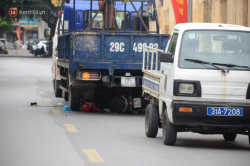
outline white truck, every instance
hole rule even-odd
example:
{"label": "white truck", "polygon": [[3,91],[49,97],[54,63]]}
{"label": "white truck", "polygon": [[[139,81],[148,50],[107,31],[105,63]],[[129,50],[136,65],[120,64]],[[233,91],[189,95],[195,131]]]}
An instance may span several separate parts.
{"label": "white truck", "polygon": [[[156,137],[159,128],[162,128],[163,134],[163,141],[165,145],[175,145],[177,137],[177,132],[185,132],[189,131],[202,134],[222,134],[226,141],[234,141],[238,133],[239,134],[247,135],[250,144],[250,28],[242,26],[223,24],[199,23],[186,23],[176,25],[173,30],[165,51],[151,48],[145,46],[143,58],[143,96],[147,98],[150,102],[146,109],[145,120],[145,130],[147,137]],[[160,63],[157,62],[159,57]]]}

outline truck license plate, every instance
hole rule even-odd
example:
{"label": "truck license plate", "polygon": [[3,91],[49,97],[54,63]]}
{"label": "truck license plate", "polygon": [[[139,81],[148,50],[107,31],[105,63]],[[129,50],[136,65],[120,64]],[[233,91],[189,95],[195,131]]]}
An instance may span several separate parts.
{"label": "truck license plate", "polygon": [[121,77],[121,86],[124,87],[136,87],[135,77]]}
{"label": "truck license plate", "polygon": [[243,112],[243,109],[242,108],[238,108],[224,107],[207,107],[207,115],[220,116],[242,116]]}
{"label": "truck license plate", "polygon": [[133,99],[134,101],[134,108],[141,108],[141,98],[135,98]]}

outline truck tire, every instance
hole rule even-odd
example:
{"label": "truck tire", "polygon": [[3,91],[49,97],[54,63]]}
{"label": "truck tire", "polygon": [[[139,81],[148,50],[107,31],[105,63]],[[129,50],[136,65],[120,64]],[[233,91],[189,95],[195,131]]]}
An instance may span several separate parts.
{"label": "truck tire", "polygon": [[165,110],[163,116],[163,122],[162,126],[163,136],[163,141],[165,145],[174,145],[176,143],[177,133],[176,126],[170,122],[168,117],[167,114],[167,110]]}
{"label": "truck tire", "polygon": [[65,92],[65,99],[64,97],[65,101],[68,101],[68,92]]}
{"label": "truck tire", "polygon": [[54,80],[54,87],[55,97],[62,97],[62,89],[60,89],[60,81],[56,80]]}
{"label": "truck tire", "polygon": [[153,104],[148,104],[147,108],[146,106],[145,121],[145,132],[147,136],[148,137],[155,138],[157,136],[158,130],[159,114],[159,112],[157,106]]}
{"label": "truck tire", "polygon": [[68,102],[68,92],[65,92],[63,89],[62,91],[62,96],[66,102],[67,100]]}
{"label": "truck tire", "polygon": [[53,79],[52,83],[53,81],[53,89],[55,92],[55,79]]}
{"label": "truck tire", "polygon": [[226,142],[227,141],[234,141],[236,138],[237,134],[231,133],[226,133],[224,134],[223,135],[223,136]]}
{"label": "truck tire", "polygon": [[248,134],[249,132],[248,136],[249,146],[250,144],[250,132],[249,134],[250,130],[248,130]]}
{"label": "truck tire", "polygon": [[77,99],[73,98],[72,94],[72,90],[73,89],[69,88],[68,96],[69,102],[68,100],[69,104],[68,102],[70,108],[73,110],[79,110],[80,106],[79,100],[78,102]]}

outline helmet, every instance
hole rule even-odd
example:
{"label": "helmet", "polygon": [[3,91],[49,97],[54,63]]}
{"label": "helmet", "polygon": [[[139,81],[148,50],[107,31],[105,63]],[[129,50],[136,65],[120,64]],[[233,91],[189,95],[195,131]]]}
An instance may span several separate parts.
{"label": "helmet", "polygon": [[84,101],[82,106],[82,110],[86,112],[91,112],[93,109],[93,105],[94,107],[93,102]]}
{"label": "helmet", "polygon": [[82,110],[86,112],[96,111],[99,112],[100,110],[101,109],[97,108],[95,103],[93,102],[84,101],[82,106]]}

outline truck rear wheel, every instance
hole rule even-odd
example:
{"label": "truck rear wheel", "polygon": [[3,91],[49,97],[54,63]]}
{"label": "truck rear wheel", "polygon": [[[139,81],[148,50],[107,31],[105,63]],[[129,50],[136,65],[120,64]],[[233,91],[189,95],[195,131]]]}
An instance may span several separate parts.
{"label": "truck rear wheel", "polygon": [[68,92],[65,92],[65,90],[62,90],[62,97],[66,100],[64,101],[68,101]]}
{"label": "truck rear wheel", "polygon": [[147,109],[146,107],[145,120],[145,132],[147,136],[148,137],[149,137],[153,138],[157,136],[158,130],[159,113],[159,112],[156,105],[152,104],[148,104]]}
{"label": "truck rear wheel", "polygon": [[79,101],[76,100],[78,99],[73,98],[72,94],[72,90],[73,89],[69,88],[68,97],[69,107],[73,110],[79,110],[80,105]]}
{"label": "truck rear wheel", "polygon": [[65,101],[68,101],[68,92],[65,92],[65,99],[64,97]]}
{"label": "truck rear wheel", "polygon": [[231,133],[225,133],[227,134],[223,134],[223,136],[226,142],[227,141],[234,141],[236,138],[237,134]]}
{"label": "truck rear wheel", "polygon": [[56,80],[54,80],[54,86],[55,96],[58,97],[62,97],[62,89],[60,89],[60,81]]}
{"label": "truck rear wheel", "polygon": [[167,114],[167,110],[165,110],[163,116],[163,126],[162,124],[163,131],[162,129],[163,133],[163,141],[165,145],[174,145],[176,142],[177,135],[176,126],[170,122],[168,117]]}
{"label": "truck rear wheel", "polygon": [[250,144],[250,132],[249,134],[250,130],[248,130],[248,136],[249,146]]}

